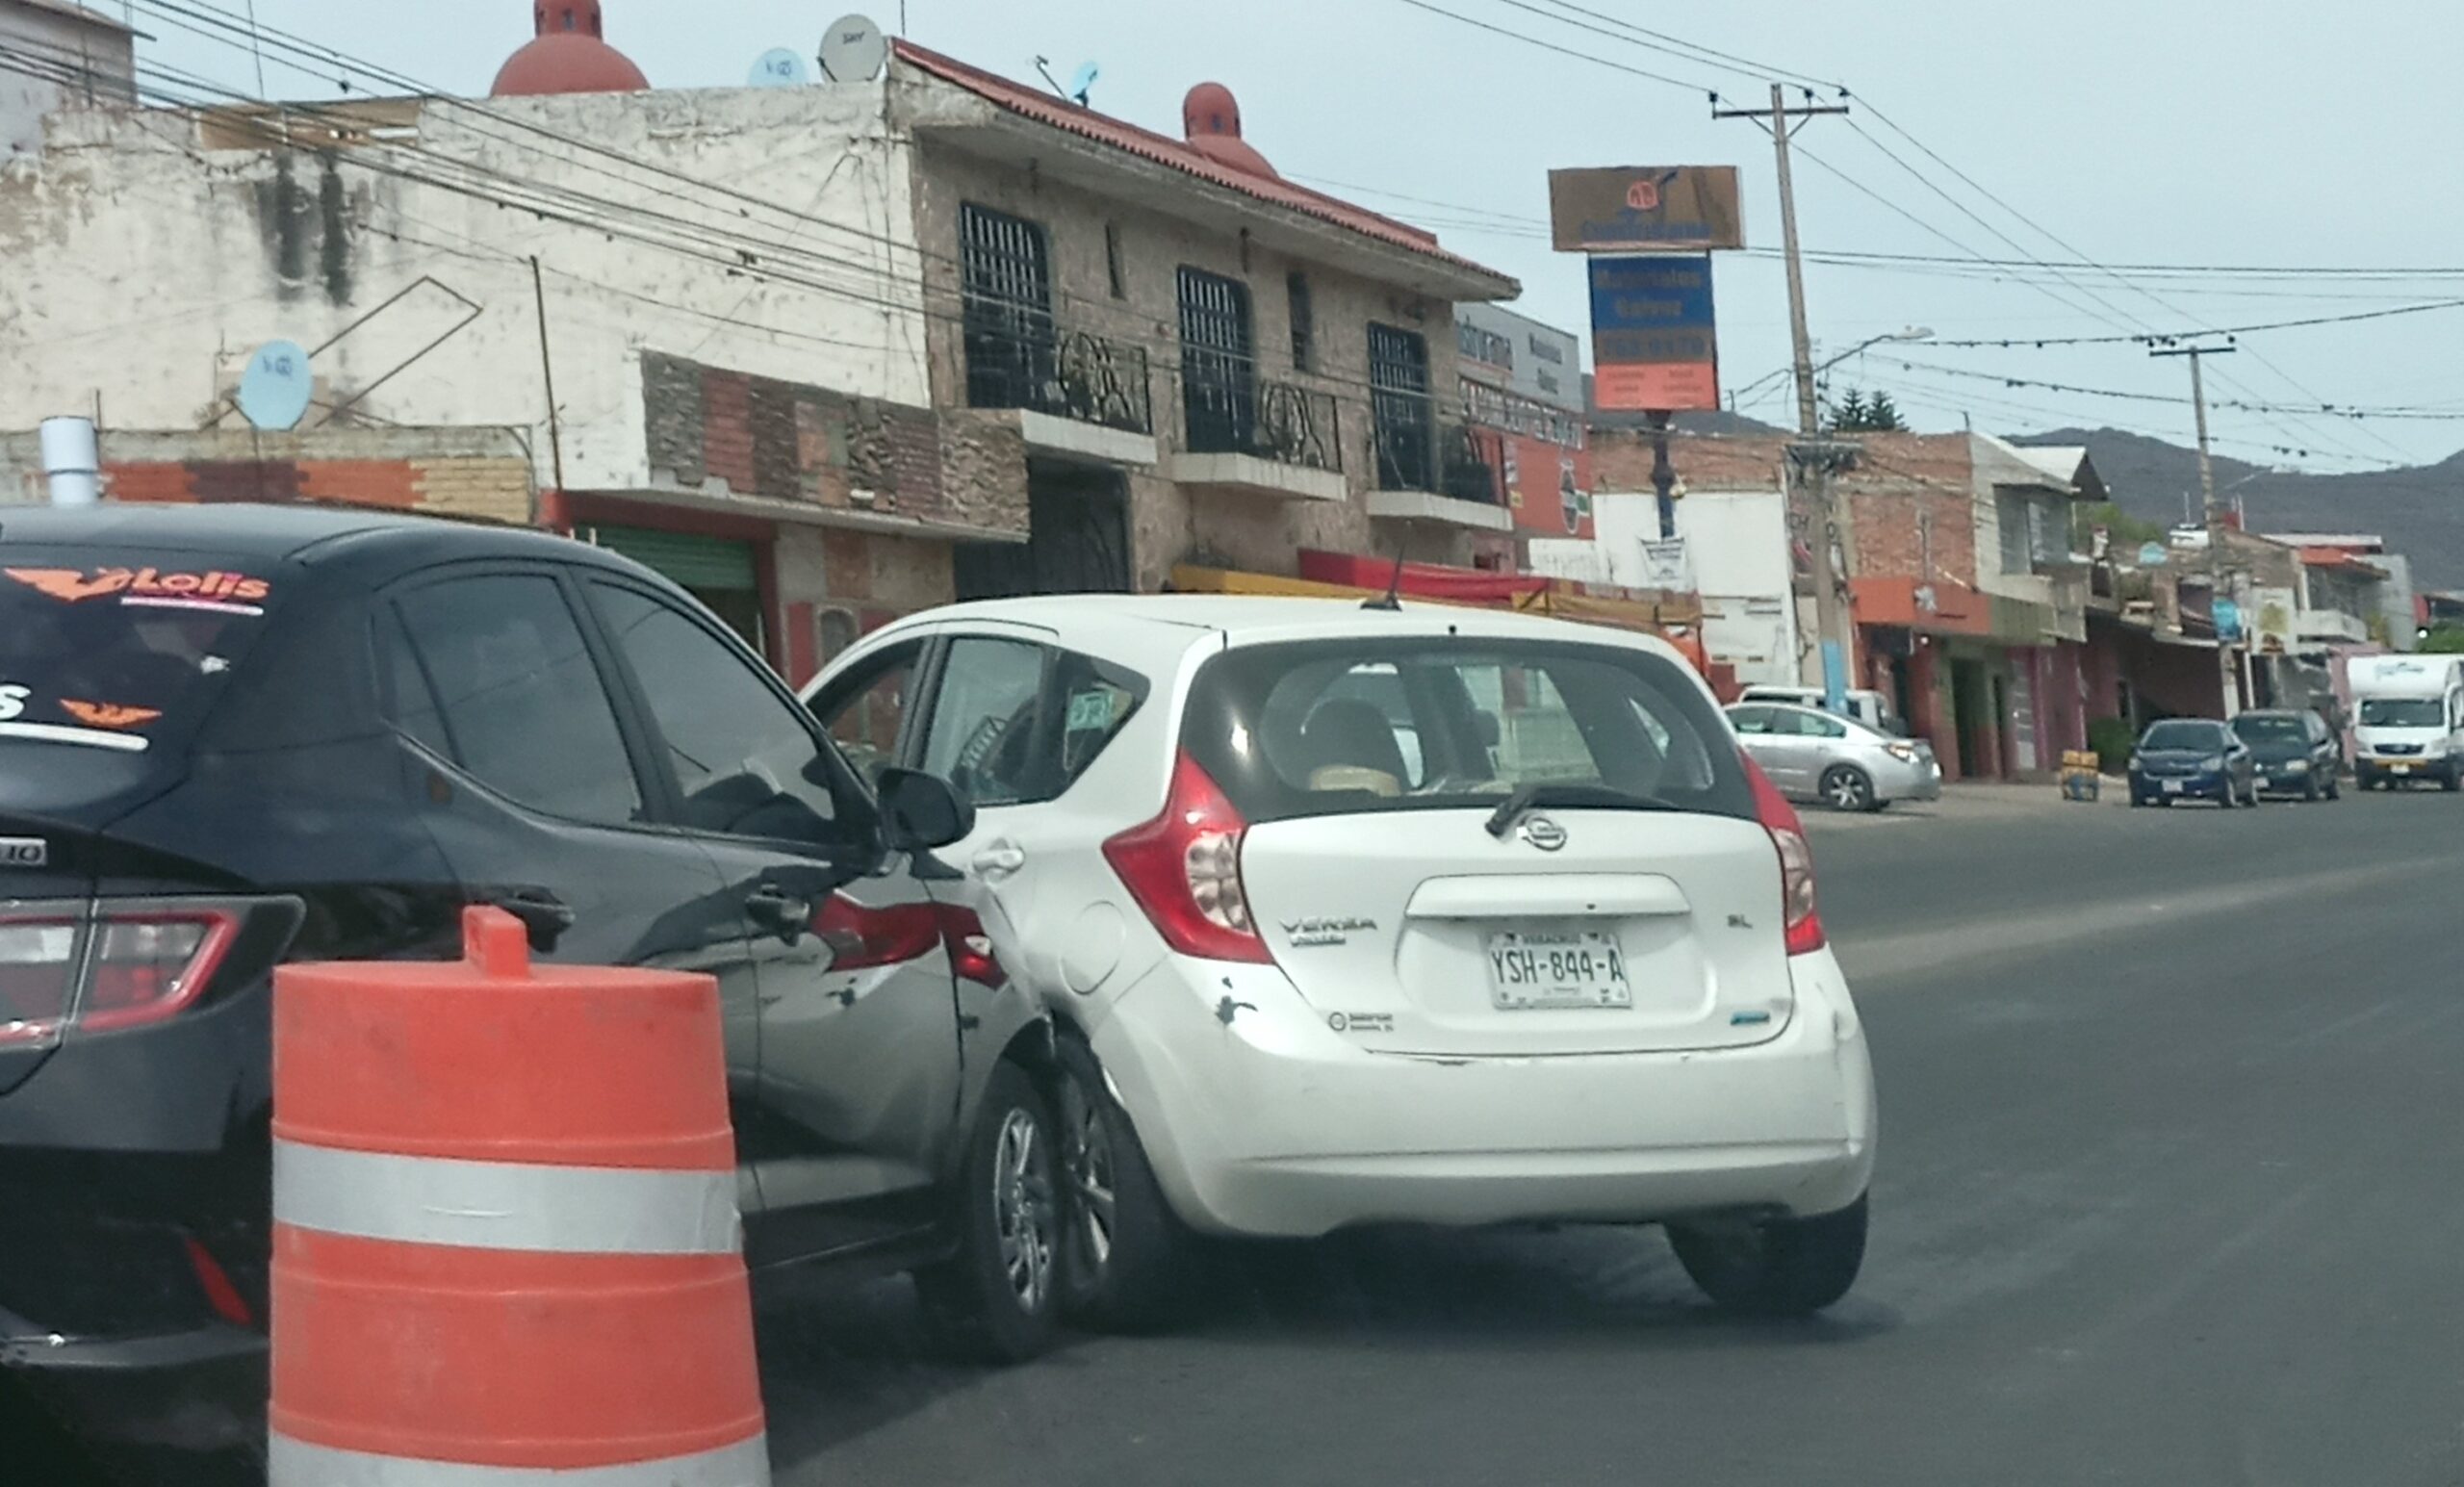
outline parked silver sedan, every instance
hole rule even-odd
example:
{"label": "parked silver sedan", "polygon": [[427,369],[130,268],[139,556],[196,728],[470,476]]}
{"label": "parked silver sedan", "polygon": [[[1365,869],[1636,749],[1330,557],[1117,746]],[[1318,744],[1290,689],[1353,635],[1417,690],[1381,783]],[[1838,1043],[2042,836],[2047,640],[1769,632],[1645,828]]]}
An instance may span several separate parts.
{"label": "parked silver sedan", "polygon": [[1897,800],[1938,800],[1943,776],[1929,742],[1898,737],[1856,720],[1810,707],[1770,703],[1742,703],[1726,709],[1742,746],[1784,795],[1801,800],[1817,800],[1842,810],[1875,811]]}

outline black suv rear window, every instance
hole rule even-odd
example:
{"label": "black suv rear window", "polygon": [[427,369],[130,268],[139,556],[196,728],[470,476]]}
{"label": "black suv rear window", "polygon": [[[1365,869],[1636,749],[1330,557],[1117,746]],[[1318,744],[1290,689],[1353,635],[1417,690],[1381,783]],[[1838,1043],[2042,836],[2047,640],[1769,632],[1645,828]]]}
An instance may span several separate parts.
{"label": "black suv rear window", "polygon": [[1735,746],[1719,712],[1680,667],[1655,654],[1620,646],[1433,636],[1238,647],[1208,662],[1197,679],[1184,725],[1183,744],[1251,822],[1396,809],[1492,808],[1520,786],[1555,784],[1600,788],[1666,808],[1753,819],[1753,800]]}
{"label": "black suv rear window", "polygon": [[90,553],[0,547],[0,744],[38,743],[140,754],[191,726],[220,677],[237,666],[260,628],[273,590],[270,580],[229,564],[176,554]]}

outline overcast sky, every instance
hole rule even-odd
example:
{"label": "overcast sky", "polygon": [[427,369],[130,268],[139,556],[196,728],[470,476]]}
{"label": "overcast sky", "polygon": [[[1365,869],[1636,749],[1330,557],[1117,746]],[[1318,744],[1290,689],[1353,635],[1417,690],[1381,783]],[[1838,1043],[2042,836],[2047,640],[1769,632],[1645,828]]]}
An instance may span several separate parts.
{"label": "overcast sky", "polygon": [[[1782,238],[1769,142],[1752,123],[1710,121],[1703,87],[1762,102],[1773,66],[1839,82],[1993,194],[2102,263],[2457,269],[2445,280],[2117,280],[2086,268],[2001,282],[1939,266],[1810,268],[1809,298],[1819,356],[1886,331],[1930,326],[1938,340],[2058,337],[2222,327],[2464,298],[2463,115],[2452,90],[2464,44],[2464,5],[2439,0],[2324,7],[2314,0],[1577,0],[1582,8],[1754,61],[1742,71],[1565,23],[1617,29],[1549,0],[1427,0],[1517,35],[1494,35],[1399,0],[907,0],[907,33],[919,42],[1024,80],[1041,54],[1061,76],[1097,61],[1096,108],[1175,134],[1184,90],[1209,78],[1235,90],[1251,141],[1286,175],[1436,227],[1449,245],[1520,277],[1524,311],[1579,331],[1587,320],[1579,259],[1552,253],[1545,237],[1546,171],[1556,165],[1734,164],[1743,167],[1751,244],[1768,250]],[[2212,364],[2210,397],[2270,403],[2429,406],[2458,421],[2351,420],[2218,409],[2219,453],[2332,470],[2443,457],[2464,446],[2464,309],[2244,336],[2242,352]],[[1832,380],[1888,388],[1921,427],[2020,432],[2081,422],[2189,440],[2186,369],[2133,346],[1956,348],[1883,346]],[[2001,259],[2070,256],[1972,191],[1858,102],[1850,119],[1817,118],[1800,136],[1799,218],[1808,248]],[[255,0],[258,18],[455,91],[483,92],[499,63],[530,34],[529,0]],[[811,51],[841,0],[607,0],[607,34],[661,87],[732,86],[769,46]],[[1717,270],[1724,386],[1757,387],[1744,411],[1788,422],[1787,340],[1784,273],[1775,258],[1727,254]],[[150,57],[253,89],[248,59],[140,13]],[[2138,402],[1959,376],[1945,370],[2184,399]],[[295,97],[332,97],[332,87],[272,65],[270,90]],[[1886,145],[1992,225],[1983,226],[1882,153]],[[873,0],[875,19],[898,29],[898,0]],[[1677,87],[1611,69],[1604,61],[1684,80]]]}

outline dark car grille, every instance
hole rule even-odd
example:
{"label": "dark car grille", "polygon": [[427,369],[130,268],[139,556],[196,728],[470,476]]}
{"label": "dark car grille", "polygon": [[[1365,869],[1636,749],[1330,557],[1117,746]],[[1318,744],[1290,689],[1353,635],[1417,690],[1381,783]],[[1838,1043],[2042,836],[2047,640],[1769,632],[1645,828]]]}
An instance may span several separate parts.
{"label": "dark car grille", "polygon": [[2424,752],[2424,746],[2416,743],[2383,743],[2373,746],[2374,752],[2381,756],[2417,756]]}

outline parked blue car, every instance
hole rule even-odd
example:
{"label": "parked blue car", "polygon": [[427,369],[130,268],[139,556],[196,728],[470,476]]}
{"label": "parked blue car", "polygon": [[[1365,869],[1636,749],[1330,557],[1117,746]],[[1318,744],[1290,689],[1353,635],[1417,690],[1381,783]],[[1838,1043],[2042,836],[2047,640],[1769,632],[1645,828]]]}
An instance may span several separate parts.
{"label": "parked blue car", "polygon": [[2255,760],[2250,747],[2224,722],[2202,719],[2174,719],[2152,724],[2141,738],[2128,763],[2132,806],[2168,805],[2182,799],[2213,800],[2222,807],[2259,804]]}

